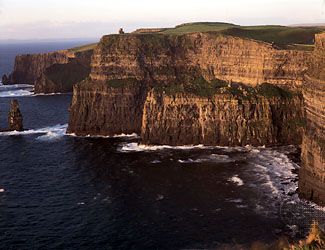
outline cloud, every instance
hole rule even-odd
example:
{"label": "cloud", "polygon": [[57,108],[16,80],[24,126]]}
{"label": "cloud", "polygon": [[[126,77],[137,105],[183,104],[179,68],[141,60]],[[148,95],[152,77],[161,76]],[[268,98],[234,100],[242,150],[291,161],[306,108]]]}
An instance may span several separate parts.
{"label": "cloud", "polygon": [[40,22],[36,22],[21,24],[10,24],[0,25],[0,39],[46,39],[69,38],[99,38],[104,35],[118,32],[119,28],[123,27],[127,32],[131,32],[140,27],[151,27],[174,26],[174,24],[163,22],[150,23],[150,24],[143,22],[57,22],[44,21]]}

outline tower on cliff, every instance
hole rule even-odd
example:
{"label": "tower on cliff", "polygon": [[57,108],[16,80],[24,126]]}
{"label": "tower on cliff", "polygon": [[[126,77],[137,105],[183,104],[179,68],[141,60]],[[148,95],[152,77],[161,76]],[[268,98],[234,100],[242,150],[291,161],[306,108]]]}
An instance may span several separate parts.
{"label": "tower on cliff", "polygon": [[8,130],[13,131],[23,131],[23,118],[19,108],[19,104],[17,100],[15,99],[11,101],[10,110],[8,116]]}

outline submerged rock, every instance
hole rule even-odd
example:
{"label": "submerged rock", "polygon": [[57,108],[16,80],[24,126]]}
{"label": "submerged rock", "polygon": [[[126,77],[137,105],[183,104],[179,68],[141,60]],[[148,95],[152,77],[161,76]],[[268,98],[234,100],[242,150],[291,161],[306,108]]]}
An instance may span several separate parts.
{"label": "submerged rock", "polygon": [[9,78],[8,77],[5,73],[2,77],[2,84],[6,85],[10,84]]}
{"label": "submerged rock", "polygon": [[11,103],[10,110],[8,116],[8,130],[11,131],[23,131],[23,117],[21,113],[19,108],[19,104],[17,100],[15,99],[11,101]]}

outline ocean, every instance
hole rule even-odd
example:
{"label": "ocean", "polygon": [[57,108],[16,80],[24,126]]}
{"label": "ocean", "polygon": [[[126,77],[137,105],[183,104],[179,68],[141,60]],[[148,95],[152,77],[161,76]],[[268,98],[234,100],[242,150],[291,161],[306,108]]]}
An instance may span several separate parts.
{"label": "ocean", "polygon": [[[305,236],[312,220],[317,217],[321,224],[325,225],[325,209],[299,199],[297,195],[299,162],[299,149],[293,146],[269,148],[261,147],[206,147],[202,145],[178,147],[162,146],[141,146],[137,135],[117,135],[113,137],[78,137],[66,134],[68,119],[68,110],[71,100],[71,94],[57,95],[33,95],[33,85],[15,85],[13,86],[0,86],[0,127],[6,127],[9,103],[12,98],[18,99],[23,116],[26,132],[0,132],[0,249],[183,249],[246,246],[258,241],[270,243],[283,236],[298,239]],[[12,63],[7,60],[7,69],[11,68]]]}

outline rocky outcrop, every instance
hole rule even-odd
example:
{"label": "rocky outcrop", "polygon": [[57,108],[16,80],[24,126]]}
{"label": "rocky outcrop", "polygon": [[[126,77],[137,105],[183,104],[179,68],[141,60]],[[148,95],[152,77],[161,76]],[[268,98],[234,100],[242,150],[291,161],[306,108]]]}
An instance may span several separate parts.
{"label": "rocky outcrop", "polygon": [[304,119],[303,100],[299,95],[286,98],[280,96],[274,97],[267,97],[257,94],[250,98],[227,94],[216,94],[212,98],[202,97],[186,94],[180,94],[168,95],[151,91],[148,95],[144,107],[141,138],[143,144],[172,145],[188,145],[195,144],[231,146],[260,145],[293,144],[297,145],[301,143],[302,128]]}
{"label": "rocky outcrop", "polygon": [[316,35],[316,45],[311,66],[306,77],[306,81],[303,92],[305,102],[307,122],[302,147],[302,166],[300,170],[299,189],[301,197],[312,200],[320,204],[325,205],[325,33],[323,34]]}
{"label": "rocky outcrop", "polygon": [[41,76],[36,79],[35,84],[35,93],[63,93],[72,92],[73,85],[83,80],[89,76],[90,70],[90,63],[92,54],[92,50],[87,51],[75,53],[70,54],[67,63],[61,64],[56,63],[48,67],[42,72]]}
{"label": "rocky outcrop", "polygon": [[7,76],[5,73],[2,77],[1,81],[3,85],[7,85],[10,84],[8,76]]}
{"label": "rocky outcrop", "polygon": [[65,51],[60,51],[56,52],[40,54],[32,54],[20,55],[16,56],[15,60],[14,71],[9,75],[9,79],[8,83],[13,84],[34,84],[37,79],[41,76],[45,69],[49,67],[54,64],[63,64],[68,62],[69,54]]}
{"label": "rocky outcrop", "polygon": [[15,99],[16,100],[12,100],[11,103],[10,110],[8,116],[8,130],[11,131],[23,131],[23,118],[19,108],[19,104],[17,100]]}
{"label": "rocky outcrop", "polygon": [[26,55],[20,55],[16,57],[14,71],[3,82],[6,84],[15,84],[22,83],[35,85],[35,93],[45,93],[72,92],[72,85],[86,78],[90,72],[90,62],[92,54],[92,50],[89,50],[77,52],[72,50],[62,50],[55,52],[42,54]]}

